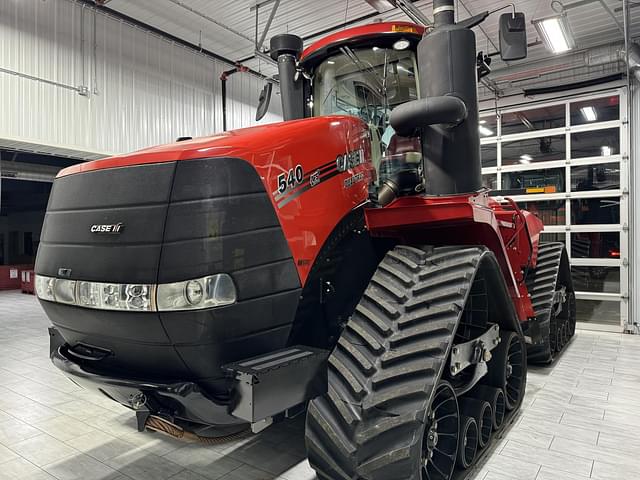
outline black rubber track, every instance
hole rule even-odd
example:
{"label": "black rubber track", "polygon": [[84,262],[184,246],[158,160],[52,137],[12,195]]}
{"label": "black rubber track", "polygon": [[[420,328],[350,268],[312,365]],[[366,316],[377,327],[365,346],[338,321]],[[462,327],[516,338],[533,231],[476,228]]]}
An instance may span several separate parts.
{"label": "black rubber track", "polygon": [[482,247],[440,248],[427,251],[407,246],[398,246],[387,254],[379,266],[332,354],[329,360],[329,394],[311,401],[307,414],[306,439],[309,461],[321,479],[421,480],[421,450],[426,410],[440,378],[476,272],[483,256],[492,255]]}
{"label": "black rubber track", "polygon": [[[571,280],[567,255],[563,243],[540,243],[536,268],[527,275],[526,282],[536,316],[535,322],[539,323],[542,334],[542,343],[528,346],[527,351],[528,362],[546,364],[551,362],[556,354],[562,350],[575,331],[575,296]],[[553,301],[555,291],[561,284],[565,286],[567,290],[568,299],[559,316],[555,316]]]}

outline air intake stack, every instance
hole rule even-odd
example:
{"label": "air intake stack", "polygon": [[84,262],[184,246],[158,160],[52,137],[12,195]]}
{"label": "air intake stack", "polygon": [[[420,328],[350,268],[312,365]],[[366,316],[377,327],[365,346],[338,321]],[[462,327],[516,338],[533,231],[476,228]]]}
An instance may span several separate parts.
{"label": "air intake stack", "polygon": [[480,145],[478,129],[478,117],[476,67],[476,48],[475,35],[467,23],[454,23],[454,0],[434,0],[434,28],[422,38],[418,46],[417,54],[421,99],[410,102],[395,109],[391,116],[391,123],[400,135],[420,134],[423,154],[423,173],[425,177],[425,190],[428,195],[452,195],[478,191],[482,187],[481,176]]}
{"label": "air intake stack", "polygon": [[284,121],[299,119],[304,118],[304,97],[302,80],[297,73],[297,62],[303,49],[303,42],[301,38],[295,35],[289,34],[280,34],[271,38],[270,44],[271,58],[277,60],[280,84],[280,90]]}

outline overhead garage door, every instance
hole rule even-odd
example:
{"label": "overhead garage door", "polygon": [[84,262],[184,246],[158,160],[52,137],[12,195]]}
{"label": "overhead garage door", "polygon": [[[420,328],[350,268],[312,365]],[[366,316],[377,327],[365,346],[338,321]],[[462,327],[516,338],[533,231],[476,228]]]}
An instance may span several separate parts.
{"label": "overhead garage door", "polygon": [[538,214],[546,224],[541,240],[564,242],[571,258],[573,280],[578,301],[578,321],[588,328],[620,331],[626,328],[629,318],[628,285],[628,227],[629,155],[625,90],[618,89],[587,96],[572,97],[564,100],[482,112],[480,128],[483,160],[483,177],[485,185],[495,189],[510,189],[531,192],[512,196],[520,206]]}

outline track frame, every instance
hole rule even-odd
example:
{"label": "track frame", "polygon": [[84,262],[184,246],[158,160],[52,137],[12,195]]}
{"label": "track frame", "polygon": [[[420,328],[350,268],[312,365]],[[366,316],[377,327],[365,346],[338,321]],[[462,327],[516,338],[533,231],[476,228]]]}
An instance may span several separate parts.
{"label": "track frame", "polygon": [[[493,253],[485,247],[424,247],[398,246],[387,253],[372,279],[329,360],[329,393],[310,402],[307,418],[307,445],[310,461],[320,477],[334,480],[365,478],[374,480],[388,478],[416,480],[422,478],[417,465],[428,407],[440,381],[449,381],[445,374],[458,328],[472,329],[465,315],[475,278],[480,272],[483,282],[491,283],[492,301],[480,301],[478,307],[504,330],[516,332],[524,348],[524,337],[499,266]],[[519,409],[526,386],[526,363],[519,404],[509,415],[509,421]],[[465,478],[466,471],[456,471],[451,478]],[[489,448],[485,446],[479,454],[480,459]]]}

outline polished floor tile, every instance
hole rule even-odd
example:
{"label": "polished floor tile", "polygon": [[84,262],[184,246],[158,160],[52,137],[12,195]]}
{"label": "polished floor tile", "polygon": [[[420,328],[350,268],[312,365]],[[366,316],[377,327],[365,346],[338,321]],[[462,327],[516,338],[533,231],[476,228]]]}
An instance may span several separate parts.
{"label": "polished floor tile", "polygon": [[[0,406],[0,480],[315,480],[315,474],[304,458],[304,418],[271,427],[261,434],[215,446],[183,443],[157,434],[137,432],[135,419],[130,411],[104,398],[83,390],[60,374],[48,359],[47,321],[34,297],[14,292],[0,292]],[[580,331],[565,351],[551,367],[530,367],[527,390],[521,412],[470,474],[469,480],[587,480],[640,479],[640,441],[637,433],[640,428],[640,374],[636,362],[640,355],[640,337],[598,332]]]}

